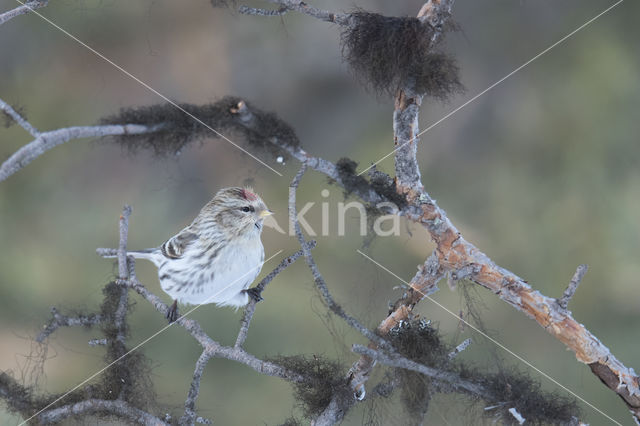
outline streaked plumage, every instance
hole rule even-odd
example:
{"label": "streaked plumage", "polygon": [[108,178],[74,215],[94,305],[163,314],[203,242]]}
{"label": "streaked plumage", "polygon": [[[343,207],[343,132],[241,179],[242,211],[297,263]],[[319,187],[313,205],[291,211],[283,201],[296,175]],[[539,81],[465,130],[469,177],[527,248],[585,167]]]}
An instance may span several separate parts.
{"label": "streaked plumage", "polygon": [[263,200],[246,188],[233,187],[221,189],[209,203],[203,207],[191,224],[157,248],[128,252],[135,257],[149,260],[157,266],[160,283],[163,290],[179,303],[188,304],[214,303],[219,306],[241,307],[248,302],[248,295],[246,291],[260,271],[264,258],[264,249],[260,238],[264,217],[271,214]]}

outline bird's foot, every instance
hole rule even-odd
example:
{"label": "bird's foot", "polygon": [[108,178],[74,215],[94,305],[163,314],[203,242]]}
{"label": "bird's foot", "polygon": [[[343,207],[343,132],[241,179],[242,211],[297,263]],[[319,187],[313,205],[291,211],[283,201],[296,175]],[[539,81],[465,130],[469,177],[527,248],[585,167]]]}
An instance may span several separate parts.
{"label": "bird's foot", "polygon": [[166,317],[168,320],[170,324],[176,321],[179,317],[177,304],[177,300],[175,300],[167,312]]}
{"label": "bird's foot", "polygon": [[243,291],[247,293],[248,294],[250,298],[256,302],[256,303],[261,301],[265,299],[261,296],[261,290],[260,290],[255,287],[254,287],[245,290]]}

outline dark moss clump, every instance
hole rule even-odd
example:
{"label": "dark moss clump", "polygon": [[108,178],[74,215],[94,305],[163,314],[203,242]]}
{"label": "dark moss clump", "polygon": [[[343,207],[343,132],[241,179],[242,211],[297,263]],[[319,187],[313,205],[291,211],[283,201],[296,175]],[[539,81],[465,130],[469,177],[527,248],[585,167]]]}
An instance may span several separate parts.
{"label": "dark moss clump", "polygon": [[[438,330],[430,326],[429,322],[423,320],[403,321],[390,331],[388,338],[396,350],[405,357],[433,368],[444,369],[449,362],[448,355],[451,349],[449,345],[444,344],[441,340]],[[401,384],[401,399],[408,412],[414,417],[421,418],[426,412],[432,394],[431,383],[429,378],[419,373],[403,369],[397,369],[396,374]]]}
{"label": "dark moss clump", "polygon": [[[400,209],[404,208],[407,204],[405,197],[397,193],[393,179],[385,173],[374,170],[369,172],[369,180],[363,177],[358,175],[356,171],[358,163],[349,158],[343,157],[337,161],[336,168],[343,185],[345,198],[352,193],[361,194],[367,194],[370,190],[379,195],[384,199],[393,203]],[[378,209],[374,206],[370,206],[372,214]],[[384,212],[377,211],[380,215]]]}
{"label": "dark moss clump", "polygon": [[5,372],[0,372],[0,395],[6,404],[5,404],[9,411],[25,415],[29,415],[33,411],[34,399],[31,389],[21,385],[10,375]]}
{"label": "dark moss clump", "polygon": [[311,358],[301,355],[279,356],[270,360],[289,370],[293,371],[305,377],[304,381],[294,384],[294,397],[302,410],[305,417],[313,418],[319,415],[329,404],[333,397],[337,398],[338,404],[346,407],[353,398],[353,393],[348,384],[346,377],[346,370],[340,363],[322,358],[315,355]]}
{"label": "dark moss clump", "polygon": [[431,25],[421,22],[418,18],[406,17],[390,17],[362,11],[356,11],[351,14],[352,24],[343,31],[341,37],[343,56],[357,78],[367,87],[379,94],[386,92],[392,96],[396,94],[397,90],[411,84],[418,93],[425,93],[440,99],[445,99],[450,95],[463,90],[459,77],[459,70],[453,59],[440,52],[433,52],[434,44],[432,40],[435,30]]}
{"label": "dark moss clump", "polygon": [[513,370],[483,376],[475,378],[487,389],[491,399],[490,403],[500,403],[500,408],[493,410],[487,410],[486,415],[495,416],[497,410],[502,411],[502,421],[508,424],[517,424],[514,417],[507,411],[513,407],[526,419],[526,423],[535,425],[554,424],[569,424],[573,417],[579,417],[580,411],[576,401],[555,392],[546,392],[540,389],[540,384],[526,374]]}
{"label": "dark moss clump", "polygon": [[407,206],[407,202],[405,197],[397,192],[395,182],[390,176],[385,173],[373,169],[369,173],[371,186],[374,191],[396,205],[400,210]]}
{"label": "dark moss clump", "polygon": [[[286,152],[273,143],[274,138],[281,145],[293,147],[299,146],[299,141],[293,129],[274,113],[266,112],[235,97],[226,97],[216,102],[202,105],[180,104],[180,109],[171,104],[163,104],[123,109],[117,114],[103,118],[100,124],[139,124],[149,126],[160,126],[157,130],[150,133],[107,136],[108,141],[119,143],[133,153],[145,148],[160,156],[178,155],[189,144],[195,141],[202,141],[205,137],[222,138],[221,134],[230,139],[240,138],[253,148],[258,148],[274,154],[286,156]],[[246,105],[247,114],[242,112],[241,105]],[[201,124],[198,120],[207,125]]]}
{"label": "dark moss clump", "polygon": [[423,319],[418,319],[411,321],[403,321],[389,331],[388,339],[399,353],[407,358],[431,367],[438,368],[445,366],[449,363],[448,355],[452,350],[451,346],[442,341],[438,330],[430,325],[430,322]]}
{"label": "dark moss clump", "polygon": [[294,417],[290,417],[286,419],[285,420],[280,426],[302,426],[303,424],[300,420]]}
{"label": "dark moss clump", "polygon": [[78,389],[66,395],[59,401],[55,401],[61,396],[60,394],[46,395],[37,395],[33,387],[22,385],[11,375],[6,372],[0,372],[0,399],[4,401],[5,405],[10,412],[17,413],[26,418],[30,417],[51,403],[50,409],[69,404],[72,404],[86,399],[86,389]]}
{"label": "dark moss clump", "polygon": [[367,193],[371,188],[369,182],[363,177],[357,175],[356,171],[358,164],[357,162],[347,157],[342,157],[336,163],[336,168],[343,185],[345,197],[354,192],[359,193]]}
{"label": "dark moss clump", "polygon": [[[101,308],[101,314],[104,319],[102,323],[102,331],[107,340],[105,361],[108,365],[119,360],[102,374],[100,384],[92,389],[93,393],[105,399],[122,398],[140,409],[148,409],[156,397],[150,377],[151,373],[150,361],[141,352],[137,351],[130,353],[121,337],[128,338],[129,330],[125,320],[118,327],[118,311],[122,297],[128,297],[126,288],[114,282],[110,282],[103,289],[104,298]],[[130,309],[130,304],[126,303],[127,309]]]}
{"label": "dark moss clump", "polygon": [[460,80],[459,75],[460,70],[455,59],[441,52],[436,52],[425,55],[421,64],[415,68],[415,89],[417,93],[424,93],[439,100],[446,100],[450,95],[462,92],[465,89]]}

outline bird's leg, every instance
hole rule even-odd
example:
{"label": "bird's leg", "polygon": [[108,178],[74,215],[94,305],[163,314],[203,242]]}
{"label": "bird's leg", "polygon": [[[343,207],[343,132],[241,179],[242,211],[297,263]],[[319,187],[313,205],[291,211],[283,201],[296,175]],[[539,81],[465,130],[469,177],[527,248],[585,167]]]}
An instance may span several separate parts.
{"label": "bird's leg", "polygon": [[262,296],[261,297],[262,289],[255,287],[247,289],[242,291],[247,293],[251,299],[255,301],[256,303],[261,301],[264,300]]}
{"label": "bird's leg", "polygon": [[177,300],[174,300],[173,304],[170,306],[168,312],[167,310],[166,318],[168,319],[169,323],[171,323],[175,322],[178,318],[179,317],[177,304]]}

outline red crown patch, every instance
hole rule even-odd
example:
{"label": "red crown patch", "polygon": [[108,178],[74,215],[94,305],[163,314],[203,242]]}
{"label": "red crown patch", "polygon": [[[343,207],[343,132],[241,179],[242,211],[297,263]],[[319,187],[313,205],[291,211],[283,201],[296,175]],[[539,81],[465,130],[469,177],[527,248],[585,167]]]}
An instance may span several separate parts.
{"label": "red crown patch", "polygon": [[246,189],[243,189],[242,191],[242,195],[246,200],[253,201],[257,199],[257,195],[253,193]]}

